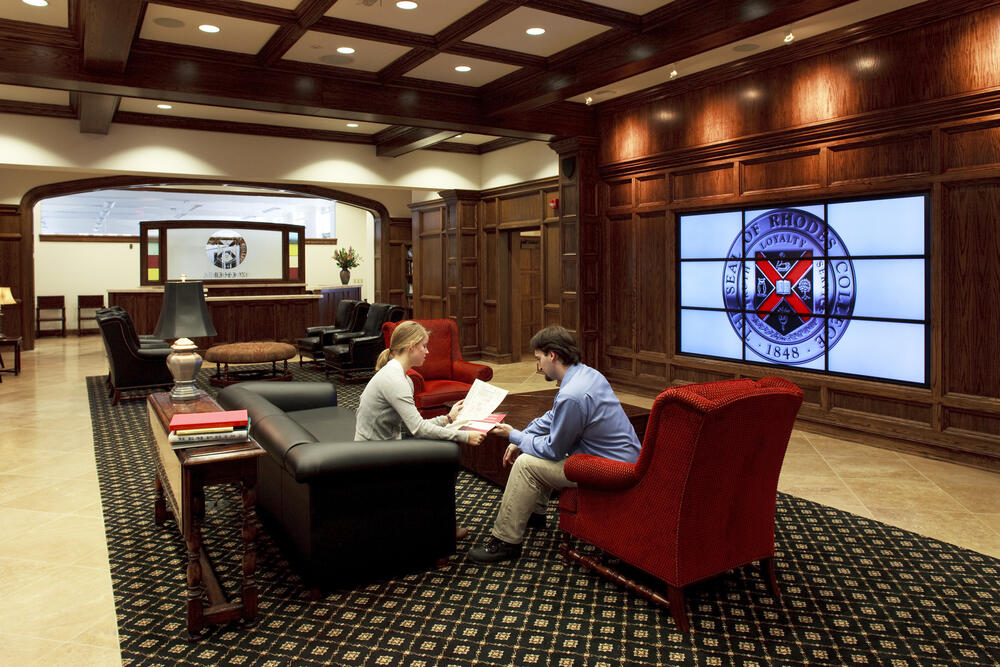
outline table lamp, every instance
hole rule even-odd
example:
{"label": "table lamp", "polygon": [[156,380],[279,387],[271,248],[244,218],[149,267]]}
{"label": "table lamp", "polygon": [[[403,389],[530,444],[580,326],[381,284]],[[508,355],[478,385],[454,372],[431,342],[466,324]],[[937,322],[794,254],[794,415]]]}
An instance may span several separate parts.
{"label": "table lamp", "polygon": [[3,333],[2,320],[2,305],[12,305],[16,303],[10,287],[0,287],[0,339],[7,336]]}
{"label": "table lamp", "polygon": [[208,312],[202,281],[184,281],[168,281],[165,285],[162,309],[154,333],[157,338],[177,338],[171,348],[174,352],[168,356],[166,362],[175,382],[170,394],[174,401],[183,401],[197,399],[202,394],[195,386],[195,380],[204,360],[196,353],[197,347],[189,337],[213,336],[217,334]]}

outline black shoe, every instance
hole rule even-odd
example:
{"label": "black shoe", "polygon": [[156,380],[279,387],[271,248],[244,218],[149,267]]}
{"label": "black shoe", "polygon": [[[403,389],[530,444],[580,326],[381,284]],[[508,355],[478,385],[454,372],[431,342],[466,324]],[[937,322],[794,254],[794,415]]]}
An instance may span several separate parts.
{"label": "black shoe", "polygon": [[521,544],[511,544],[490,536],[483,546],[475,547],[468,552],[468,558],[479,563],[492,563],[516,559],[521,555],[522,548]]}
{"label": "black shoe", "polygon": [[533,529],[547,529],[547,518],[545,514],[533,512],[529,517],[526,526]]}

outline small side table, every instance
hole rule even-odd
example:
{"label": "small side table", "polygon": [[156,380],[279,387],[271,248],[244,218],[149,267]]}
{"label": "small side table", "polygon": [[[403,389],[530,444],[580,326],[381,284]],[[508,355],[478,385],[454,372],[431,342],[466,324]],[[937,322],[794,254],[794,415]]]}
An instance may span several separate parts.
{"label": "small side table", "polygon": [[[174,403],[167,391],[147,396],[147,408],[150,426],[149,453],[156,465],[154,507],[154,522],[159,526],[173,513],[187,546],[187,628],[189,639],[198,639],[206,625],[222,624],[237,620],[252,624],[257,614],[256,551],[255,543],[257,526],[256,505],[257,460],[265,451],[253,440],[174,450],[168,440],[169,423],[174,414],[218,411],[222,409],[211,397],[205,395],[190,401]],[[240,488],[242,504],[240,525],[231,528],[241,538],[238,542],[242,547],[242,576],[238,600],[229,601],[221,587],[203,544],[202,531],[205,509],[204,487],[218,484],[235,484]]]}
{"label": "small side table", "polygon": [[7,345],[14,347],[14,364],[13,368],[6,368],[3,361],[2,354],[0,352],[0,373],[12,373],[16,376],[20,374],[21,364],[21,351],[22,337],[16,337],[0,336],[0,347]]}

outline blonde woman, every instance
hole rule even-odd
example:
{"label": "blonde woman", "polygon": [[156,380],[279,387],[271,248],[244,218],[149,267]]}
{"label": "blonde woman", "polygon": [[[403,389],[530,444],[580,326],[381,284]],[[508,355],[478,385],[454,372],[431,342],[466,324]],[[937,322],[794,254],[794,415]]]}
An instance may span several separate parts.
{"label": "blonde woman", "polygon": [[445,439],[477,445],[486,437],[483,433],[443,428],[452,422],[462,407],[463,401],[456,402],[448,414],[425,420],[415,407],[413,382],[406,374],[407,369],[422,366],[427,355],[428,331],[415,321],[405,321],[394,329],[388,348],[381,353],[376,364],[376,373],[363,391],[357,413],[355,441],[401,439],[403,426],[416,437],[430,439]]}

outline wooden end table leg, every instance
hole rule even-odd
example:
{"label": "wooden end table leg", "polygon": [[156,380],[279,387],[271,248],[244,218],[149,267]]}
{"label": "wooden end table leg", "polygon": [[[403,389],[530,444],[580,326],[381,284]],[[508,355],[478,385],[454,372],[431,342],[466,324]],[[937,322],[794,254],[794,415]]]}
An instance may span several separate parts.
{"label": "wooden end table leg", "polygon": [[204,494],[203,483],[199,476],[185,471],[190,495],[184,505],[184,536],[187,549],[187,626],[189,640],[200,639],[204,625],[203,613],[204,609],[204,596],[203,575],[200,559],[202,544],[202,522],[204,514]]}
{"label": "wooden end table leg", "polygon": [[257,527],[256,502],[256,481],[255,477],[243,479],[242,486],[242,514],[243,522],[242,529],[243,549],[241,595],[243,610],[242,618],[247,625],[252,625],[256,620],[258,597],[258,590],[255,574],[257,557],[256,544]]}
{"label": "wooden end table leg", "polygon": [[154,523],[158,526],[162,525],[165,521],[168,515],[165,499],[163,485],[158,471],[154,476]]}

